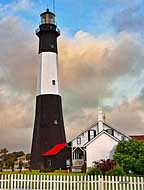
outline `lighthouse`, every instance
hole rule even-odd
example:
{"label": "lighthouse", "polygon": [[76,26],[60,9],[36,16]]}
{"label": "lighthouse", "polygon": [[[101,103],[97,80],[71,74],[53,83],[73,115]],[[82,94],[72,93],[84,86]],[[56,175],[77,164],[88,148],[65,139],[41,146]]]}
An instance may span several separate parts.
{"label": "lighthouse", "polygon": [[32,145],[31,154],[31,160],[30,164],[32,169],[40,169],[47,168],[64,169],[68,166],[70,162],[69,155],[67,147],[65,134],[63,117],[62,108],[62,103],[59,88],[59,79],[58,58],[58,54],[57,39],[60,35],[60,32],[55,22],[55,14],[51,12],[48,9],[40,15],[41,19],[41,22],[38,29],[36,30],[36,34],[39,39],[39,50],[40,60],[38,68],[37,92],[36,101],[35,121],[34,126]]}

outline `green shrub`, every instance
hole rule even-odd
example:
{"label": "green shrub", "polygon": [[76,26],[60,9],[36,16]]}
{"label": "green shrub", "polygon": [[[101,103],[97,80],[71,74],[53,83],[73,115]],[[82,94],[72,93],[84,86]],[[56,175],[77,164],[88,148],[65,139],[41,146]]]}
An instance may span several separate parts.
{"label": "green shrub", "polygon": [[87,171],[87,175],[94,175],[92,176],[97,175],[101,175],[100,169],[99,171],[97,168],[92,168]]}
{"label": "green shrub", "polygon": [[139,174],[144,174],[144,158],[140,158],[142,159],[137,159],[135,163],[134,173]]}
{"label": "green shrub", "polygon": [[95,165],[94,166],[97,170],[102,171],[100,172],[104,175],[109,171],[113,169],[116,165],[116,162],[113,160],[108,159],[104,160],[104,159],[97,162],[93,162]]}
{"label": "green shrub", "polygon": [[124,170],[127,174],[131,171],[131,173],[138,174],[144,174],[144,141],[132,140],[134,139],[127,141],[121,141],[117,146],[113,157],[116,162],[121,166],[122,166]]}
{"label": "green shrub", "polygon": [[122,167],[118,166],[114,168],[106,173],[107,175],[116,176],[122,176],[126,175],[126,174]]}
{"label": "green shrub", "polygon": [[44,173],[53,172],[56,170],[53,168],[44,168],[46,169],[42,169],[41,168],[40,173]]}

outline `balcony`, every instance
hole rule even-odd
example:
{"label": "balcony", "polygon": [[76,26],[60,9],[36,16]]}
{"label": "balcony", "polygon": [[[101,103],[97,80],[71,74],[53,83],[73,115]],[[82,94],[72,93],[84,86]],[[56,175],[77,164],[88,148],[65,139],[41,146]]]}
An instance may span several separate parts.
{"label": "balcony", "polygon": [[[38,28],[35,30],[35,34],[36,33],[40,32],[40,28]],[[60,35],[60,30],[57,28],[56,27],[56,33],[57,31]]]}

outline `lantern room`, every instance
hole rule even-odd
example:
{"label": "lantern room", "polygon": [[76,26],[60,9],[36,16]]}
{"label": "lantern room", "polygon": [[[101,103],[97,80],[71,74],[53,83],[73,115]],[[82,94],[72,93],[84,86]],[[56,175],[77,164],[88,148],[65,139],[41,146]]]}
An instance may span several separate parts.
{"label": "lantern room", "polygon": [[46,12],[45,12],[40,15],[41,17],[41,24],[55,24],[55,14],[53,14],[53,13],[48,10],[50,9],[46,9]]}

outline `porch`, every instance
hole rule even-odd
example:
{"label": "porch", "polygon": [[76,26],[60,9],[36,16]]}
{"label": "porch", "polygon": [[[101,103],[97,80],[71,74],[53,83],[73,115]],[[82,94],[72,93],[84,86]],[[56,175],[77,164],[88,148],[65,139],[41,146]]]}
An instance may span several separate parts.
{"label": "porch", "polygon": [[81,171],[81,167],[84,165],[85,161],[85,152],[84,148],[78,147],[74,148],[73,147],[72,154],[72,171],[76,172],[80,172]]}

